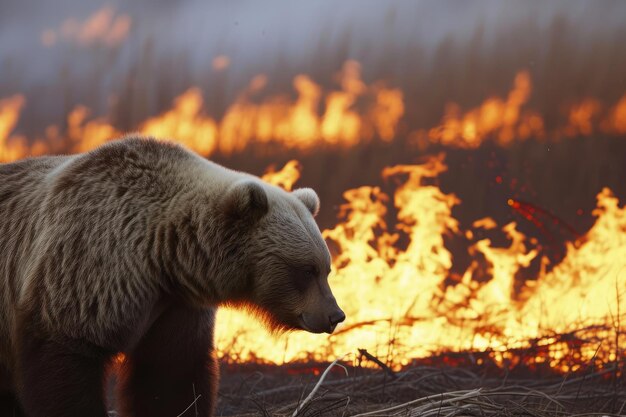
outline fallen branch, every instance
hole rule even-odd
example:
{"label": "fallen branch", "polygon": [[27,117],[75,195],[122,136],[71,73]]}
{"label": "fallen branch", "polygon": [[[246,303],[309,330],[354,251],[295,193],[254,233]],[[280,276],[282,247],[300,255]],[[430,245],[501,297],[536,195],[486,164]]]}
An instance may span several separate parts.
{"label": "fallen branch", "polygon": [[[349,354],[346,354],[341,357],[335,360],[328,366],[311,392],[305,399],[296,409],[292,415],[292,417],[297,416],[299,412],[307,402],[308,402],[312,399],[326,377],[331,369],[347,356]],[[347,369],[342,366],[342,368],[346,371],[346,375],[348,374]]]}

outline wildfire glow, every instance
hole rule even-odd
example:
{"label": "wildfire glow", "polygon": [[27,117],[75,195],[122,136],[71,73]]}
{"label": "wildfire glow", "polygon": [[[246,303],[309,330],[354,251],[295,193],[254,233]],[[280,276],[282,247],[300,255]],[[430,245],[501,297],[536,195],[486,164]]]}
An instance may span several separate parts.
{"label": "wildfire glow", "polygon": [[47,29],[41,33],[41,43],[47,47],[51,47],[61,40],[74,43],[83,46],[88,46],[101,44],[111,47],[119,45],[128,35],[130,31],[132,20],[127,14],[116,14],[115,10],[110,6],[104,6],[82,21],[75,18],[68,18],[56,29]]}
{"label": "wildfire glow", "polygon": [[[201,90],[194,88],[190,89],[177,98],[172,109],[144,123],[140,129],[144,133],[159,137],[173,137],[200,153],[207,155],[217,152],[228,154],[242,150],[251,145],[274,144],[308,151],[315,146],[327,146],[331,145],[348,147],[378,137],[388,141],[394,138],[398,122],[404,111],[401,91],[377,85],[368,87],[361,80],[358,62],[348,61],[340,75],[342,90],[327,92],[323,115],[317,114],[323,94],[321,87],[304,75],[295,76],[293,84],[298,96],[295,101],[281,96],[269,98],[257,104],[251,99],[265,87],[266,80],[264,76],[254,77],[249,86],[229,108],[220,122],[202,113],[203,101]],[[367,108],[363,115],[350,108],[358,98],[364,100]]]}
{"label": "wildfire glow", "polygon": [[[407,137],[409,144],[425,147],[434,142],[450,147],[475,148],[490,140],[504,147],[517,140],[548,139],[599,134],[614,136],[626,134],[626,94],[615,105],[607,105],[594,98],[586,98],[566,106],[563,125],[547,132],[541,115],[526,106],[533,90],[529,72],[521,71],[515,77],[512,88],[506,98],[489,97],[479,107],[463,112],[458,104],[452,102],[446,107],[440,124],[427,129],[420,129],[403,135],[400,131],[405,109],[402,91],[379,82],[368,85],[361,79],[360,64],[349,60],[337,75],[339,89],[325,90],[306,75],[297,75],[293,81],[296,99],[281,95],[259,99],[267,83],[266,75],[257,75],[227,109],[220,121],[205,113],[203,93],[198,87],[192,87],[174,99],[171,109],[140,123],[137,129],[140,133],[166,139],[173,138],[205,156],[217,153],[228,155],[251,147],[267,149],[278,148],[296,149],[303,152],[325,148],[348,148],[375,140],[387,142]],[[78,105],[67,116],[67,132],[55,126],[48,127],[42,137],[28,138],[11,135],[26,102],[23,96],[17,95],[0,100],[0,150],[0,162],[44,153],[86,151],[118,136],[122,133],[105,118],[89,119],[89,109]],[[213,67],[219,71],[226,71],[231,63],[227,56],[216,56]],[[94,21],[112,22],[111,9],[104,9]],[[90,23],[88,27],[101,28],[102,24]],[[54,147],[61,142],[63,148]]]}
{"label": "wildfire glow", "polygon": [[285,164],[285,165],[280,171],[276,171],[274,166],[270,167],[262,177],[262,179],[270,183],[281,187],[289,191],[291,191],[295,183],[299,179],[301,168],[299,162],[295,160],[291,160]]}
{"label": "wildfire glow", "polygon": [[[513,223],[503,226],[502,231],[509,239],[509,246],[495,247],[489,239],[475,241],[469,251],[475,255],[482,254],[488,263],[486,272],[475,260],[455,285],[445,284],[453,262],[452,255],[443,243],[446,235],[473,235],[462,231],[451,213],[453,207],[461,203],[455,195],[443,193],[436,185],[424,185],[424,179],[433,179],[446,170],[443,154],[420,165],[396,166],[383,170],[383,178],[400,181],[392,199],[376,187],[365,186],[344,192],[346,203],[341,207],[339,224],[323,233],[330,244],[338,249],[330,281],[339,302],[346,312],[348,321],[329,338],[300,332],[282,337],[277,341],[264,336],[256,321],[237,311],[223,310],[219,313],[218,344],[226,358],[233,360],[264,360],[279,363],[305,357],[312,352],[314,358],[322,360],[364,348],[396,366],[405,365],[410,358],[424,357],[443,350],[492,350],[493,359],[499,363],[514,359],[507,349],[528,346],[528,341],[549,334],[564,333],[595,325],[609,325],[595,336],[606,339],[605,343],[575,350],[566,344],[549,349],[544,356],[534,358],[536,362],[546,361],[554,368],[564,371],[575,370],[578,365],[570,365],[571,355],[578,355],[575,362],[588,361],[596,354],[609,359],[614,353],[615,323],[619,316],[619,302],[626,292],[626,210],[607,188],[597,196],[596,223],[578,244],[569,244],[566,258],[547,273],[543,268],[535,280],[527,281],[521,293],[515,293],[514,278],[518,271],[528,266],[539,253]],[[389,227],[384,220],[391,199],[398,210],[396,227]],[[491,219],[479,219],[472,227],[495,228],[495,222]],[[489,273],[489,280],[478,281],[475,274]],[[408,244],[398,244],[400,238],[408,239]],[[626,339],[622,327],[621,344]],[[293,171],[289,165],[284,174]]]}
{"label": "wildfire glow", "polygon": [[527,72],[523,71],[517,74],[515,78],[513,88],[505,100],[495,97],[489,98],[479,107],[462,114],[458,105],[454,103],[449,104],[445,110],[442,124],[427,131],[420,131],[415,133],[418,140],[425,138],[446,145],[454,145],[462,147],[474,148],[480,145],[486,138],[491,137],[501,145],[506,145],[515,139],[525,139],[530,137],[541,138],[545,133],[541,116],[529,110],[521,109],[531,96],[532,86],[530,76]]}
{"label": "wildfire glow", "polygon": [[[447,169],[442,153],[420,165],[399,165],[383,169],[382,178],[397,185],[392,196],[369,184],[345,192],[336,227],[322,232],[335,253],[331,285],[349,320],[330,337],[297,333],[272,340],[255,320],[241,313],[223,309],[219,314],[218,346],[225,359],[233,361],[261,360],[278,363],[303,358],[310,353],[320,361],[362,348],[398,367],[417,357],[425,357],[437,351],[488,350],[498,364],[514,360],[507,349],[527,346],[536,338],[599,325],[589,339],[608,341],[576,347],[563,343],[549,346],[543,354],[532,359],[560,370],[576,370],[569,360],[575,357],[577,364],[597,358],[616,357],[615,341],[626,343],[619,304],[626,292],[626,210],[608,188],[597,195],[596,222],[589,232],[568,245],[565,258],[557,265],[550,265],[535,241],[527,238],[513,222],[501,227],[491,218],[478,219],[465,231],[451,213],[454,207],[463,204],[455,195],[445,193],[435,185],[437,177]],[[206,157],[216,153],[227,155],[246,150],[295,149],[303,153],[315,150],[348,148],[370,141],[402,140],[403,91],[362,80],[359,64],[349,60],[339,72],[336,89],[324,89],[307,75],[297,75],[293,81],[294,96],[262,96],[268,80],[265,75],[255,76],[219,120],[205,113],[203,92],[194,86],[176,97],[170,109],[137,125],[138,132],[160,138],[173,138]],[[504,147],[517,140],[536,139],[543,140],[596,135],[626,135],[626,95],[612,105],[588,97],[565,107],[563,125],[548,132],[542,116],[528,107],[533,87],[529,73],[522,70],[514,77],[512,89],[505,98],[491,97],[467,112],[454,102],[446,107],[440,125],[410,133],[408,143],[421,146],[436,143],[449,147],[476,148],[489,139]],[[27,99],[18,94],[0,100],[0,163],[43,153],[84,152],[123,134],[106,117],[90,118],[90,109],[78,105],[68,114],[64,130],[50,125],[40,137],[30,138],[15,132]],[[459,238],[468,240],[472,262],[462,274],[452,273],[454,258],[444,241]],[[263,179],[290,190],[301,174],[298,161],[290,161],[281,171],[271,167]],[[87,39],[96,39],[100,30],[117,25],[109,8],[88,24],[68,25]],[[475,240],[478,230],[504,234],[509,244],[501,248],[488,239]],[[520,286],[517,276],[535,260],[540,262],[540,271]],[[227,71],[231,62],[225,57],[215,57],[214,70]],[[390,213],[395,213],[395,220],[388,225]]]}
{"label": "wildfire glow", "polygon": [[11,133],[17,124],[21,110],[25,103],[25,98],[21,95],[17,95],[1,100],[0,101],[0,162],[6,161],[10,161],[21,158],[28,152],[28,148],[24,143],[23,139],[19,137],[10,137]]}

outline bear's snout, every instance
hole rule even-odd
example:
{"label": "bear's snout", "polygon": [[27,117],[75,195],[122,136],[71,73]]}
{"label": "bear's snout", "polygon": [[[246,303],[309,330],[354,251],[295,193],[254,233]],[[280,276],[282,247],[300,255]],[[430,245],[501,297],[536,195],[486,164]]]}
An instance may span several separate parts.
{"label": "bear's snout", "polygon": [[338,307],[337,308],[329,317],[330,327],[330,332],[328,333],[332,333],[338,324],[344,321],[346,317],[344,312]]}
{"label": "bear's snout", "polygon": [[332,334],[337,325],[345,320],[345,314],[337,304],[334,298],[327,301],[329,305],[315,312],[304,312],[299,316],[300,326],[305,330],[314,333],[325,333]]}

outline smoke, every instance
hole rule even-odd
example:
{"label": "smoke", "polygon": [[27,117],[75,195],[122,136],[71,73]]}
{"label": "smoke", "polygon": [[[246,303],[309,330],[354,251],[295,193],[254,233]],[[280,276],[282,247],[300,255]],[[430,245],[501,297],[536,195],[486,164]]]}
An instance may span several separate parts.
{"label": "smoke", "polygon": [[[395,0],[385,2],[366,0],[290,2],[271,0],[261,2],[240,0],[118,1],[68,0],[49,2],[0,0],[0,30],[0,96],[25,92],[28,103],[25,116],[43,126],[20,128],[37,129],[62,119],[73,106],[84,103],[97,114],[109,114],[114,104],[126,99],[133,102],[119,119],[126,127],[168,106],[172,98],[194,84],[216,97],[208,109],[219,115],[256,73],[268,74],[271,89],[289,92],[294,74],[307,73],[326,86],[333,84],[333,75],[347,58],[361,63],[366,80],[383,79],[406,88],[411,95],[424,97],[433,106],[409,117],[429,119],[450,99],[470,105],[487,93],[505,91],[516,70],[529,67],[539,88],[555,79],[574,94],[615,95],[615,83],[624,87],[626,40],[626,3],[619,1],[562,0],[549,2],[488,0],[471,2]],[[67,35],[70,18],[78,26],[86,23],[105,6],[113,12],[112,20],[124,15],[130,18],[129,33],[119,42],[80,42]],[[217,56],[228,56],[229,67],[221,75],[211,64]],[[103,33],[111,33],[112,27],[105,27]]]}

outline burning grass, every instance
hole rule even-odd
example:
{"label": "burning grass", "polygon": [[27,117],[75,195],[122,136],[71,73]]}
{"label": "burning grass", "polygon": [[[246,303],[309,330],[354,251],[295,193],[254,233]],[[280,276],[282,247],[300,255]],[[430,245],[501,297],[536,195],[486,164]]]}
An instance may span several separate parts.
{"label": "burning grass", "polygon": [[[397,165],[383,170],[382,177],[396,184],[392,195],[375,186],[363,186],[344,192],[345,203],[340,207],[340,223],[322,233],[335,251],[331,283],[339,303],[347,314],[348,321],[327,339],[305,334],[287,335],[278,341],[267,338],[256,322],[240,312],[225,309],[219,312],[217,339],[221,354],[233,362],[264,361],[278,364],[303,359],[310,353],[315,360],[323,360],[363,346],[375,355],[388,358],[388,365],[396,369],[408,365],[413,358],[424,358],[439,352],[487,351],[491,357],[482,360],[494,361],[503,367],[522,365],[545,366],[563,372],[575,371],[592,358],[608,363],[621,355],[620,349],[611,349],[602,339],[614,341],[617,346],[626,344],[622,302],[624,295],[623,259],[626,254],[626,209],[609,189],[605,189],[597,195],[596,222],[584,236],[566,244],[564,258],[555,260],[540,244],[523,233],[515,221],[497,229],[495,219],[484,219],[466,230],[452,214],[452,207],[463,204],[456,195],[443,192],[435,180],[448,169],[442,153],[416,165]],[[466,268],[455,274],[452,270],[455,257],[446,242],[464,240],[471,260]],[[527,208],[524,212],[537,222],[549,222],[541,212]],[[538,356],[530,358],[510,353],[536,347]],[[294,178],[298,172],[291,163],[282,174]],[[265,178],[284,181],[276,171]],[[537,270],[530,268],[532,263],[539,265]]]}
{"label": "burning grass", "polygon": [[[565,106],[566,120],[548,130],[543,116],[527,106],[532,92],[532,80],[528,71],[519,71],[506,98],[492,96],[485,99],[480,106],[463,112],[457,103],[448,103],[440,122],[429,128],[414,128],[398,136],[405,122],[405,99],[402,89],[388,87],[380,81],[368,85],[362,80],[360,63],[348,59],[339,72],[340,88],[328,91],[304,74],[293,77],[293,88],[297,93],[295,100],[284,94],[267,97],[262,95],[269,78],[262,74],[255,76],[219,120],[206,114],[203,93],[198,87],[190,88],[174,99],[170,109],[133,127],[144,134],[158,138],[173,138],[206,157],[216,154],[228,156],[242,152],[253,145],[296,150],[304,154],[321,149],[348,149],[375,141],[385,143],[396,142],[411,149],[425,149],[437,143],[452,148],[475,149],[485,142],[493,142],[503,147],[530,139],[553,142],[566,138],[599,134],[620,138],[626,131],[626,93],[615,104],[607,105],[594,98],[585,98],[579,102]],[[80,104],[67,114],[66,129],[62,132],[57,125],[49,125],[42,136],[28,137],[13,134],[27,100],[22,94],[17,94],[4,98],[0,97],[0,163],[32,155],[59,152],[82,152],[90,150],[122,134],[120,129],[106,117],[90,118],[90,109]]]}
{"label": "burning grass", "polygon": [[[427,358],[405,361],[410,364],[398,370],[392,369],[393,363],[405,362],[390,358],[380,358],[361,348],[353,355],[346,355],[330,364],[310,359],[278,366],[256,362],[239,363],[223,361],[217,415],[222,416],[441,416],[557,416],[626,415],[626,356],[617,338],[609,339],[592,336],[600,330],[594,326],[565,333],[549,335],[532,340],[526,348],[508,348],[497,352],[492,349],[455,352],[442,351]],[[564,344],[574,352],[557,367],[550,363],[548,351],[562,349]],[[586,346],[595,346],[595,354],[589,360],[579,353]],[[611,352],[612,361],[603,361],[598,353],[603,349]],[[388,351],[396,351],[399,347],[389,346]],[[569,369],[561,373],[557,369]]]}

